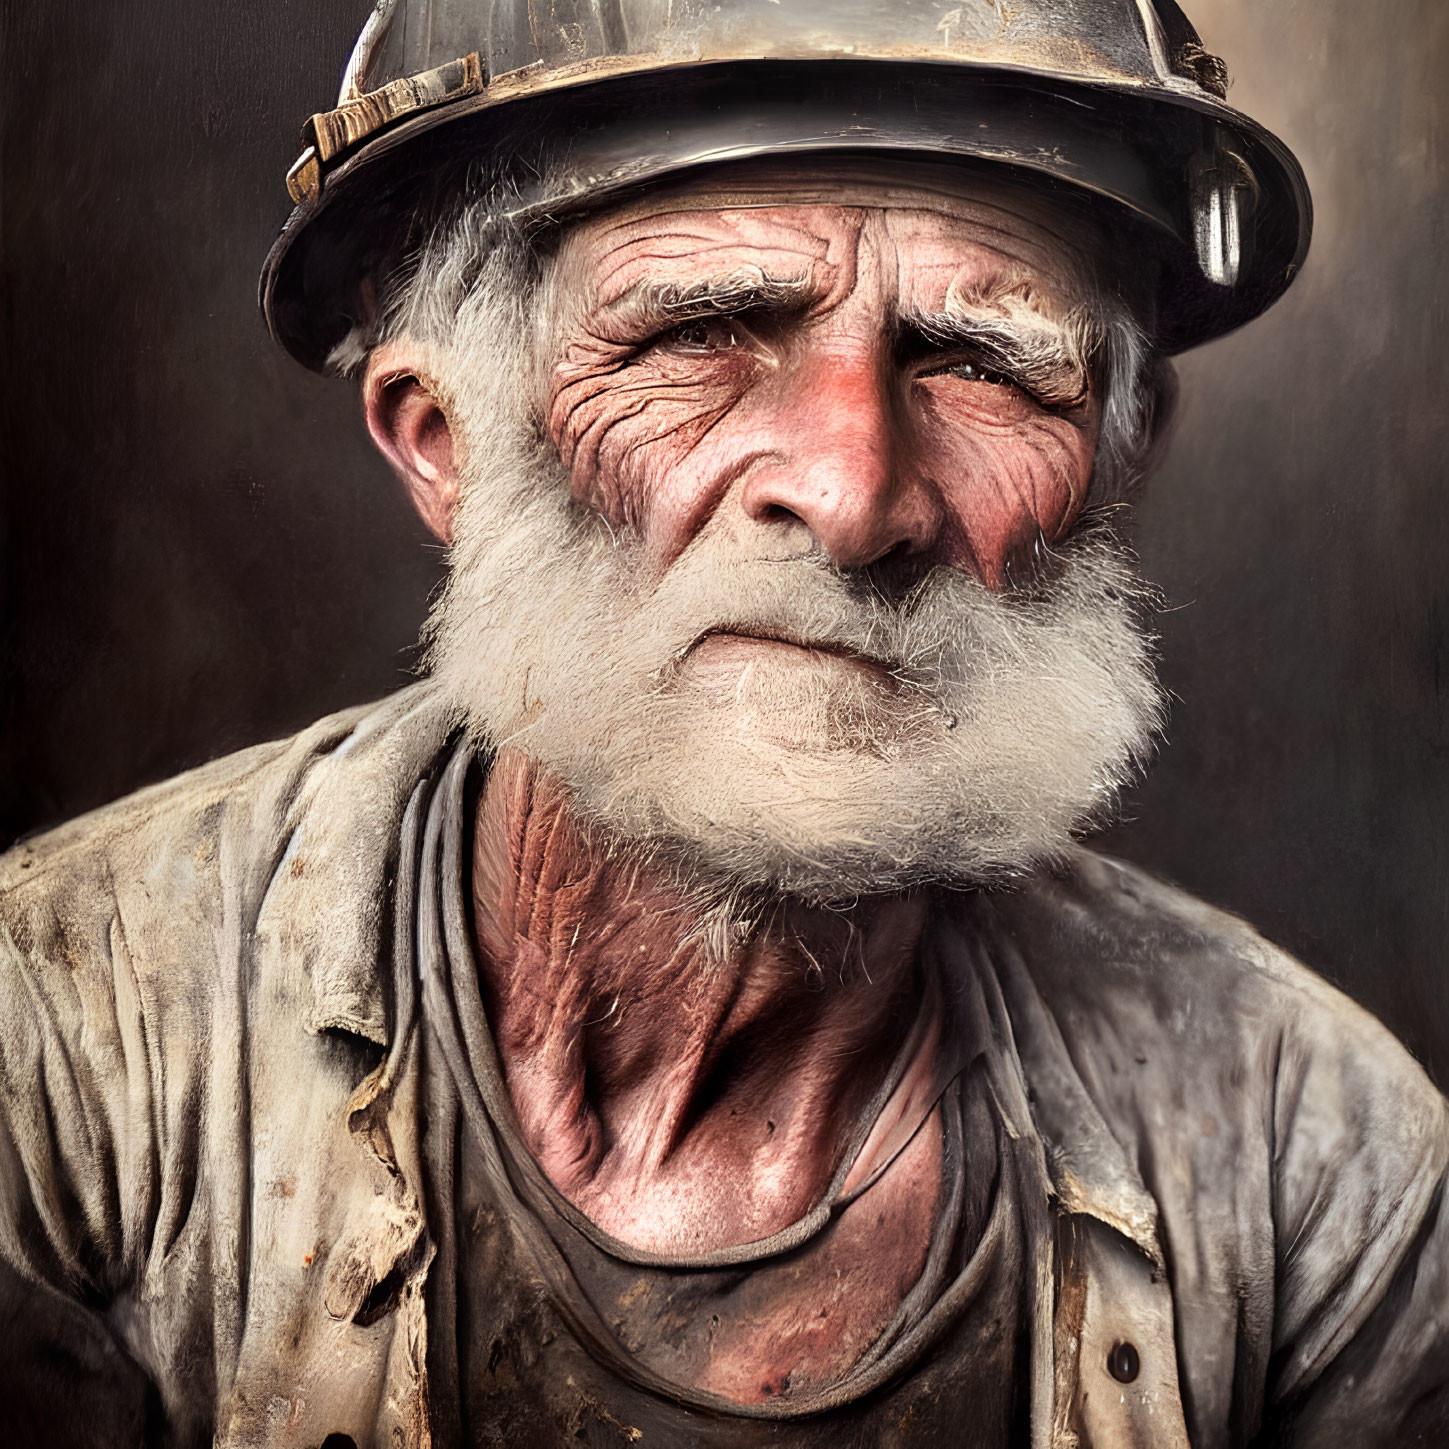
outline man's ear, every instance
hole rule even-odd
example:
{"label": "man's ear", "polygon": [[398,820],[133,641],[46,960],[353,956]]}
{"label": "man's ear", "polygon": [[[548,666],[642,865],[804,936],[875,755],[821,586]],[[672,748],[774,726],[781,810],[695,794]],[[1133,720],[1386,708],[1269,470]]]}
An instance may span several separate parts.
{"label": "man's ear", "polygon": [[379,347],[369,359],[363,383],[364,410],[370,435],[406,487],[412,503],[428,528],[444,545],[452,543],[454,511],[460,491],[451,425],[443,406],[425,378],[420,355],[403,342]]}

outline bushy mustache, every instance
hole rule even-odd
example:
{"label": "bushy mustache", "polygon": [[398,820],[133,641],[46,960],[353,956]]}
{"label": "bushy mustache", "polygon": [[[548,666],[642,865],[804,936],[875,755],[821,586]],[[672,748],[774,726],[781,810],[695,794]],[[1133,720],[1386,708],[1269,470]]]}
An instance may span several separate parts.
{"label": "bushy mustache", "polygon": [[963,570],[940,563],[882,570],[837,568],[818,545],[761,554],[758,539],[743,548],[734,545],[726,530],[707,527],[657,583],[631,596],[626,625],[656,662],[648,682],[660,692],[672,688],[682,664],[707,637],[718,634],[772,639],[849,657],[872,667],[881,706],[894,702],[902,718],[919,707],[952,717],[972,706],[959,695],[999,671],[1029,664],[1025,640],[1075,623],[1079,607],[1109,599],[1145,620],[1157,603],[1156,594],[1136,574],[1118,537],[1102,522],[1092,522],[1052,554],[1051,575],[1034,575],[1029,587],[993,592]]}

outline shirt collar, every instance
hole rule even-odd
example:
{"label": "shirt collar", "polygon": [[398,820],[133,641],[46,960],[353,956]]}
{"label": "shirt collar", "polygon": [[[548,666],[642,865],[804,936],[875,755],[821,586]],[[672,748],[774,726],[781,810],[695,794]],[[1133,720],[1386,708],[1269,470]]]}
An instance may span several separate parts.
{"label": "shirt collar", "polygon": [[256,929],[260,948],[275,950],[303,1005],[304,1026],[314,1034],[333,1029],[350,1032],[386,1047],[390,1040],[386,962],[390,960],[391,887],[396,870],[402,820],[413,788],[435,769],[455,727],[455,713],[443,704],[435,687],[427,681],[403,690],[361,714],[342,717],[343,728],[314,730],[313,757],[286,805],[282,838],[286,842],[259,909]]}

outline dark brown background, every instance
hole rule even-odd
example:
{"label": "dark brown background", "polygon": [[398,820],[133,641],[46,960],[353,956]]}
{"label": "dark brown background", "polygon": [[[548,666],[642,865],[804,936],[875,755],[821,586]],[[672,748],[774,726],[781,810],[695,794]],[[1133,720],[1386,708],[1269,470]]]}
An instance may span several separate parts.
{"label": "dark brown background", "polygon": [[[254,275],[287,206],[282,183],[302,117],[328,102],[368,0],[111,0],[0,1],[4,21],[0,433],[5,489],[0,717],[0,843],[228,750],[405,683],[418,624],[441,561],[367,445],[351,390],[310,376],[270,349],[253,308]],[[1177,608],[1164,619],[1167,680],[1178,698],[1171,744],[1111,845],[1247,916],[1378,1011],[1449,1082],[1449,998],[1442,965],[1449,918],[1449,546],[1446,303],[1449,9],[1441,0],[1198,0],[1187,7],[1238,77],[1232,99],[1279,131],[1302,156],[1320,208],[1315,252],[1287,300],[1264,321],[1184,362],[1185,409],[1173,457],[1140,511],[1140,551]]]}

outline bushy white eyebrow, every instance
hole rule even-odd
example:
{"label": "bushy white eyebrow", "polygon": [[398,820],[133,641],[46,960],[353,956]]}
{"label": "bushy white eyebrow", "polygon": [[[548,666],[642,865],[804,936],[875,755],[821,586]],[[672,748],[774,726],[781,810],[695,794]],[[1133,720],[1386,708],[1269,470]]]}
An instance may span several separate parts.
{"label": "bushy white eyebrow", "polygon": [[1043,400],[1059,406],[1083,401],[1090,389],[1090,359],[1096,352],[1091,313],[1081,308],[1058,321],[1025,304],[1020,305],[979,311],[956,308],[938,312],[912,311],[902,317],[903,328],[922,343],[943,350],[958,349],[972,354],[986,368],[1000,373]]}
{"label": "bushy white eyebrow", "polygon": [[718,316],[727,317],[758,311],[785,313],[802,311],[814,300],[815,288],[809,276],[776,277],[755,269],[746,268],[693,280],[687,283],[647,279],[637,284],[607,306],[609,313],[624,312],[641,320],[670,325],[700,317]]}

